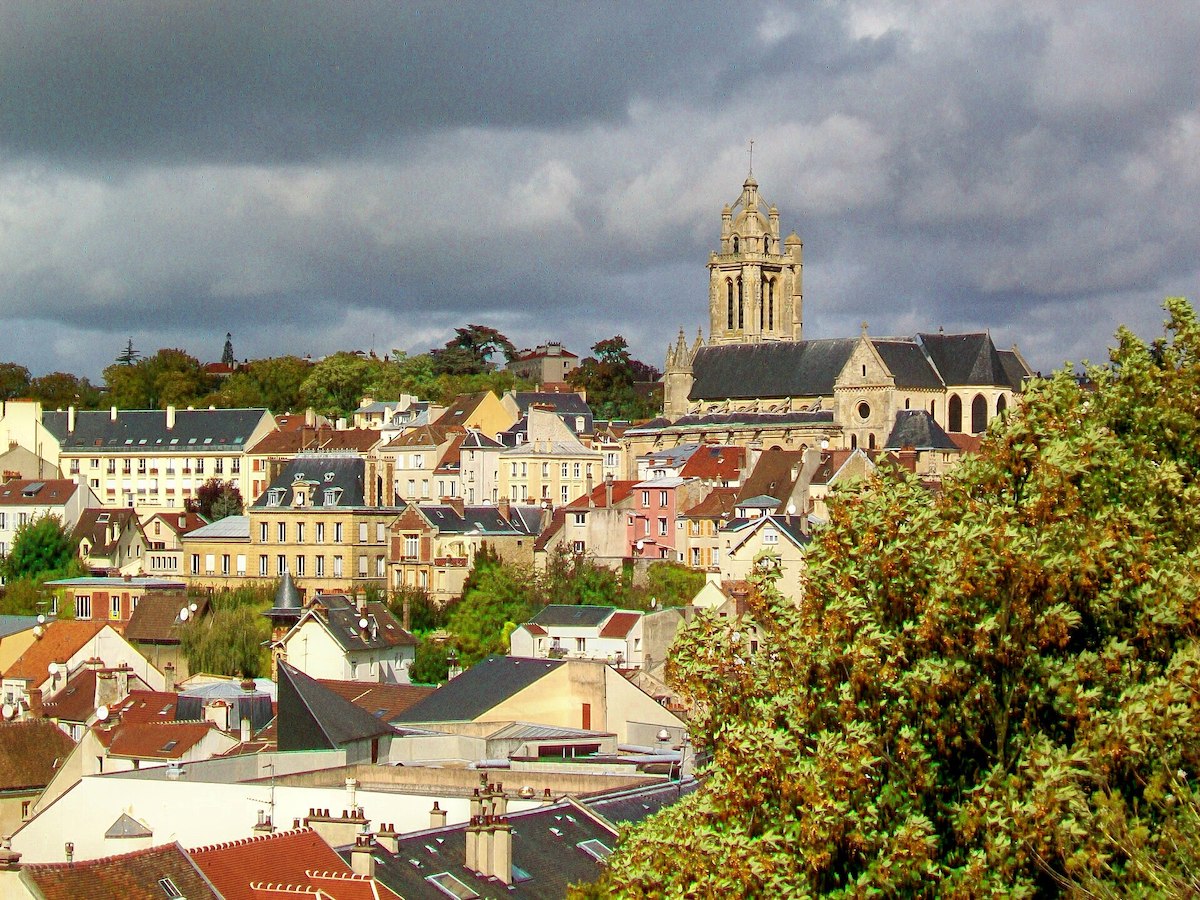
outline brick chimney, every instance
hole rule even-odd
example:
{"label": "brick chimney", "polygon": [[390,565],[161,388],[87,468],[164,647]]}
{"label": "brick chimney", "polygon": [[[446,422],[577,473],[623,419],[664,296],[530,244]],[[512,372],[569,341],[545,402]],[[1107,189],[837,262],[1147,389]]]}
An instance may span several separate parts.
{"label": "brick chimney", "polygon": [[354,847],[351,852],[351,870],[356,874],[374,878],[375,872],[375,861],[373,853],[373,839],[370,833],[356,835]]}
{"label": "brick chimney", "polygon": [[508,497],[500,498],[497,504],[497,509],[500,516],[505,522],[510,521],[511,511],[511,503]]}
{"label": "brick chimney", "polygon": [[459,496],[455,497],[443,498],[443,502],[454,510],[458,516],[463,517],[465,514],[465,502],[463,497]]}

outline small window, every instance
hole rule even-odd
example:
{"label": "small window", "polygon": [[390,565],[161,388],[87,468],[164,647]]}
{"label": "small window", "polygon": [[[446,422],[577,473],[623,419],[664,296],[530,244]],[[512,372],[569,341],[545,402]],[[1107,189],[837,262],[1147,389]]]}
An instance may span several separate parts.
{"label": "small window", "polygon": [[158,885],[163,891],[166,897],[170,900],[183,900],[184,895],[169,877],[164,877],[158,881]]}
{"label": "small window", "polygon": [[871,414],[871,406],[865,401],[859,403],[857,407],[857,413],[860,419],[865,420],[869,419]]}

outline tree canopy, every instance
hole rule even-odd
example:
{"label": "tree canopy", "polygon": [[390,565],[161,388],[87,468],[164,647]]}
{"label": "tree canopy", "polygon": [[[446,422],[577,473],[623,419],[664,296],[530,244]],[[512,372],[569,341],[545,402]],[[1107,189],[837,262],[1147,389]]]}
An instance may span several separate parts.
{"label": "tree canopy", "polygon": [[169,405],[182,406],[199,403],[214,388],[214,380],[205,371],[199,360],[182,350],[165,348],[149,357],[126,359],[123,353],[121,360],[105,368],[104,375],[110,403],[124,409],[161,409]]}
{"label": "tree canopy", "polygon": [[508,338],[494,328],[476,324],[470,324],[465,327],[456,328],[454,337],[449,340],[443,348],[432,351],[434,374],[457,375],[477,375],[492,372],[496,368],[490,357],[498,353],[509,363],[516,357],[515,347]]}
{"label": "tree canopy", "polygon": [[931,495],[914,478],[880,481],[830,500],[830,521],[811,544],[802,602],[785,601],[767,574],[749,604],[760,634],[759,651],[750,656],[738,624],[700,614],[676,643],[668,675],[694,706],[693,735],[707,774],[697,792],[637,828],[610,859],[604,889],[615,895],[944,896],[1161,896],[1197,892],[1200,750],[1200,331],[1186,301],[1169,300],[1168,337],[1149,346],[1122,329],[1109,366],[1088,368],[1084,383],[1065,372],[1028,386],[1021,405],[993,428],[980,451]]}
{"label": "tree canopy", "polygon": [[70,531],[56,515],[43,515],[28,521],[17,528],[8,556],[3,561],[3,569],[6,580],[35,579],[41,576],[65,571],[76,557],[76,543]]}
{"label": "tree canopy", "polygon": [[210,478],[197,488],[194,496],[188,499],[185,504],[188,511],[197,513],[211,522],[233,515],[241,515],[244,506],[240,491],[235,481],[223,481],[218,478]]}
{"label": "tree canopy", "polygon": [[568,375],[568,381],[574,388],[586,390],[589,405],[598,418],[632,420],[648,418],[658,413],[659,402],[635,389],[636,383],[657,380],[660,374],[655,368],[631,358],[626,341],[620,334],[592,345],[593,355],[582,360],[579,367]]}

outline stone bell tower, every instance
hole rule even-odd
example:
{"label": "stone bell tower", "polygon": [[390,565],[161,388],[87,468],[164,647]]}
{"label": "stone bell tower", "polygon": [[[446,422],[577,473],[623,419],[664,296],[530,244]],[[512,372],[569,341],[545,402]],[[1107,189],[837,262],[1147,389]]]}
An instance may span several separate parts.
{"label": "stone bell tower", "polygon": [[708,266],[710,273],[710,344],[755,343],[766,341],[799,341],[802,337],[802,242],[794,232],[781,240],[778,208],[770,204],[763,213],[764,202],[758,194],[758,184],[751,173],[744,182],[741,194],[736,203],[723,207],[720,250],[711,254]]}

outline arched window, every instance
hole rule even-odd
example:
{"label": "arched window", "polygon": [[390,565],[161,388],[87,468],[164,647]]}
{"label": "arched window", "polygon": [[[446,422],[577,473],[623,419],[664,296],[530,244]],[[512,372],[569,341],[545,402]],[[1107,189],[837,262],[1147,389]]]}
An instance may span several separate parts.
{"label": "arched window", "polygon": [[727,329],[732,330],[734,326],[734,302],[733,283],[731,279],[727,279]]}
{"label": "arched window", "polygon": [[733,253],[739,253],[739,238],[735,235],[732,240],[732,249]]}
{"label": "arched window", "polygon": [[758,302],[759,320],[758,327],[760,332],[763,330],[764,326],[765,302],[764,304],[765,281],[760,280],[759,285],[759,293]]}
{"label": "arched window", "polygon": [[770,253],[770,236],[764,236],[763,241],[763,253]]}
{"label": "arched window", "polygon": [[868,449],[872,450],[876,449],[876,438],[873,432],[868,435]]}
{"label": "arched window", "polygon": [[905,400],[905,408],[906,410],[910,409],[911,402],[911,398],[906,397]]}
{"label": "arched window", "polygon": [[1006,397],[1002,394],[998,396],[996,403],[996,415],[999,416],[1005,412],[1007,407]]}
{"label": "arched window", "polygon": [[976,434],[985,431],[987,426],[987,401],[981,394],[976,396],[972,402],[971,413],[971,432]]}
{"label": "arched window", "polygon": [[768,290],[768,329],[774,330],[774,292],[775,280],[773,279],[768,282],[767,288]]}
{"label": "arched window", "polygon": [[948,415],[947,430],[950,432],[962,432],[962,403],[960,398],[956,395],[951,395],[948,405]]}
{"label": "arched window", "polygon": [[850,449],[857,449],[857,436],[852,433],[850,440]]}
{"label": "arched window", "polygon": [[930,407],[930,416],[936,420],[936,400],[931,400]]}
{"label": "arched window", "polygon": [[744,329],[744,299],[743,282],[740,276],[737,280],[737,327],[739,330]]}

